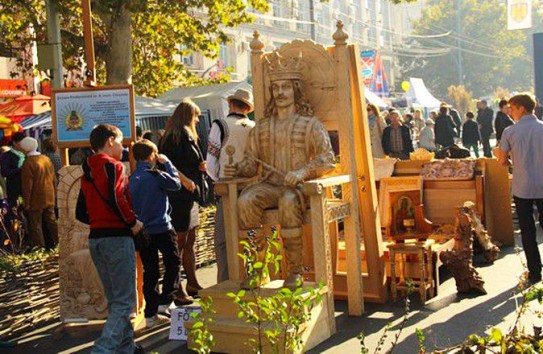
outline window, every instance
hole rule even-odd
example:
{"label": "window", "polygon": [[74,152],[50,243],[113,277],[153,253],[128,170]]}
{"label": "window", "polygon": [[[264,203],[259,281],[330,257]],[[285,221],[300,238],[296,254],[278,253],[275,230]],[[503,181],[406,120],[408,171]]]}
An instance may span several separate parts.
{"label": "window", "polygon": [[[303,21],[310,21],[311,17],[310,11],[311,11],[309,2],[314,0],[298,0],[298,20]],[[305,23],[297,23],[297,27],[298,31],[306,32],[310,32],[310,25]]]}
{"label": "window", "polygon": [[229,53],[229,49],[227,45],[226,44],[222,44],[220,45],[219,56],[219,60],[223,62],[222,63],[224,66],[224,68],[231,66],[231,59]]}

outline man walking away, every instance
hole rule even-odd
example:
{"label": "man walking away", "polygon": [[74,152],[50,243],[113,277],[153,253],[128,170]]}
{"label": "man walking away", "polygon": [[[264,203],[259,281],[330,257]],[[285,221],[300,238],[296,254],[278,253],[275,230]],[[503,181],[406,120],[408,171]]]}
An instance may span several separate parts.
{"label": "man walking away", "polygon": [[[253,98],[251,92],[243,89],[238,89],[235,93],[227,98],[229,109],[229,113],[225,119],[214,120],[210,133],[208,141],[208,150],[206,160],[207,162],[208,174],[215,182],[224,177],[224,168],[225,164],[229,163],[230,156],[223,150],[227,146],[231,146],[236,150],[231,158],[233,163],[239,162],[243,156],[248,135],[250,131],[255,125],[246,115],[254,110]],[[222,201],[219,197],[217,203],[217,208],[215,216],[215,227],[214,231],[215,243],[215,250],[217,262],[217,280],[219,283],[229,279],[227,257],[223,208]]]}
{"label": "man walking away", "polygon": [[501,139],[502,134],[505,128],[509,126],[514,124],[514,122],[509,115],[510,113],[510,109],[508,101],[503,98],[499,103],[499,110],[496,115],[496,118],[494,123],[496,135],[497,143],[498,147]]}
{"label": "man walking away", "polygon": [[536,238],[536,230],[533,212],[533,205],[538,206],[540,226],[543,225],[543,123],[534,114],[535,101],[529,94],[520,94],[510,98],[511,115],[516,123],[504,130],[500,142],[500,146],[495,151],[498,160],[502,165],[507,166],[511,157],[513,168],[512,191],[518,217],[524,251],[526,256],[529,273],[529,279],[532,283],[541,281],[541,259]]}
{"label": "man walking away", "polygon": [[479,158],[479,152],[478,145],[481,140],[477,123],[473,121],[474,115],[472,112],[466,112],[466,120],[463,125],[462,132],[462,143],[466,149],[470,150],[473,149],[475,157]]}
{"label": "man walking away", "polygon": [[492,109],[487,106],[487,100],[482,100],[477,103],[478,112],[477,121],[479,127],[484,154],[485,157],[491,158],[492,156],[490,144],[490,137],[493,132],[493,120],[494,114]]}
{"label": "man walking away", "polygon": [[448,108],[444,106],[439,108],[439,114],[436,118],[435,129],[435,142],[438,150],[450,146],[454,144],[454,138],[457,136],[454,122],[452,118],[448,113]]}
{"label": "man walking away", "polygon": [[[30,239],[32,247],[39,247],[44,248],[49,247],[53,248],[58,242],[58,227],[55,212],[55,200],[56,178],[55,170],[51,161],[48,157],[37,152],[38,144],[35,138],[27,137],[21,141],[21,147],[26,154],[26,158],[21,169],[22,183],[22,192],[24,203],[24,208],[28,214]],[[47,234],[50,239],[46,240],[43,226],[47,227]]]}

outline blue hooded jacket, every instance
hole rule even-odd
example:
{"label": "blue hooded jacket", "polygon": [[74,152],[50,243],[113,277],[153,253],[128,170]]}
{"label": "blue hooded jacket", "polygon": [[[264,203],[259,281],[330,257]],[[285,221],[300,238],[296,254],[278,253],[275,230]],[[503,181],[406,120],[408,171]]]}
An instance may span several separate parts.
{"label": "blue hooded jacket", "polygon": [[138,219],[144,224],[144,228],[151,234],[157,234],[166,232],[173,229],[171,222],[170,211],[170,205],[167,194],[168,191],[176,191],[181,189],[181,184],[177,170],[169,160],[164,164],[165,172],[157,169],[152,169],[150,163],[145,161],[138,161],[136,165],[136,169],[130,177],[129,183],[133,209],[138,216]]}

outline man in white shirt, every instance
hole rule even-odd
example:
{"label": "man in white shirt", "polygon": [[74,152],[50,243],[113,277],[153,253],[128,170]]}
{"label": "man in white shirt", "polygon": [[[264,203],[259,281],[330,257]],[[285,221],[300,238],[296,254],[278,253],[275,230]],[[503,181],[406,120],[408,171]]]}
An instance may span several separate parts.
{"label": "man in white shirt", "polygon": [[[213,122],[208,141],[208,150],[206,159],[207,165],[207,174],[215,181],[224,178],[224,165],[239,162],[243,157],[246,143],[249,132],[255,125],[246,115],[254,110],[252,93],[244,89],[238,89],[235,93],[227,98],[229,106],[229,113],[225,119],[218,119]],[[218,283],[228,280],[228,269],[222,199],[217,199],[217,208],[215,218],[215,227],[214,231],[216,260],[218,269],[217,278]],[[234,147],[234,152],[231,157],[226,153],[225,147]]]}

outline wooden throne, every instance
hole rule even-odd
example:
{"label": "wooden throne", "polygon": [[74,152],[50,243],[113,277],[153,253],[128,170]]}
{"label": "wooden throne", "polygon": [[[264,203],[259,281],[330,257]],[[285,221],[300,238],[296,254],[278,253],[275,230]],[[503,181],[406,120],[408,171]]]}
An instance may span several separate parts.
{"label": "wooden throne", "polygon": [[[361,74],[358,45],[348,45],[346,41],[348,37],[342,30],[343,24],[338,21],[337,30],[333,37],[336,45],[327,48],[310,41],[295,40],[276,50],[283,57],[298,56],[301,51],[305,65],[303,84],[304,94],[329,132],[337,132],[339,143],[339,163],[335,173],[320,179],[305,182],[303,188],[310,201],[310,207],[305,218],[304,237],[304,259],[309,259],[307,277],[317,282],[322,281],[328,289],[334,289],[328,293],[329,309],[329,322],[334,320],[333,294],[348,298],[349,314],[359,316],[364,312],[363,299],[379,302],[386,301],[386,289],[383,250],[369,138],[369,133]],[[229,270],[230,279],[239,281],[242,267],[238,256],[240,235],[236,205],[239,193],[246,180],[237,179],[217,183],[215,192],[223,198]],[[264,45],[259,39],[259,34],[255,31],[254,38],[251,43],[253,84],[256,123],[263,116],[265,104],[270,94],[266,71],[265,58],[274,52],[263,52]],[[348,272],[336,272],[338,245],[338,221],[342,222]],[[268,224],[276,223],[277,210],[266,210],[264,220]],[[341,188],[341,199],[331,198],[334,186]],[[361,254],[365,254],[368,272],[363,275]]]}

